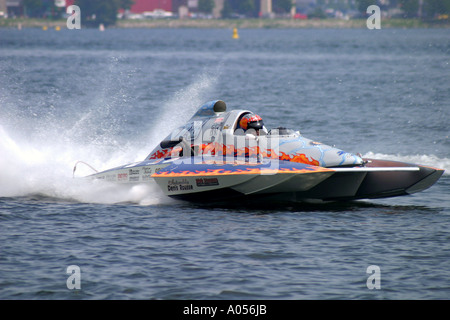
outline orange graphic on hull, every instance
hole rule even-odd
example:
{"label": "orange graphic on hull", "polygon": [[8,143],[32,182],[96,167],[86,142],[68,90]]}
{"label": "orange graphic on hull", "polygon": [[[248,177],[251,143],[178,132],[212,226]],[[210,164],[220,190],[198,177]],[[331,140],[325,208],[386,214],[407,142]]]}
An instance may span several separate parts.
{"label": "orange graphic on hull", "polygon": [[[259,155],[264,158],[275,159],[306,164],[317,166],[320,166],[320,162],[303,154],[287,154],[282,151],[280,155],[271,149],[261,150],[260,146],[246,147],[237,149],[234,145],[225,145],[214,142],[207,144],[203,144],[198,147],[199,155],[203,155],[222,156],[220,155],[239,157],[255,157]],[[149,160],[173,157],[178,157],[181,148],[176,148],[158,150],[149,157]]]}
{"label": "orange graphic on hull", "polygon": [[294,173],[296,174],[301,173],[324,172],[332,171],[332,170],[320,167],[309,167],[308,169],[286,168],[275,169],[265,168],[251,168],[231,170],[219,169],[196,170],[190,171],[186,170],[178,172],[168,171],[161,171],[152,175],[152,177],[176,177],[199,176],[208,176],[229,175],[233,175],[252,174],[256,175],[265,174],[290,173]]}
{"label": "orange graphic on hull", "polygon": [[283,152],[281,152],[281,156],[279,156],[280,161],[281,160],[284,160],[294,162],[308,164],[316,166],[318,166],[320,165],[319,161],[318,161],[314,159],[310,160],[305,154],[301,154],[289,155]]}

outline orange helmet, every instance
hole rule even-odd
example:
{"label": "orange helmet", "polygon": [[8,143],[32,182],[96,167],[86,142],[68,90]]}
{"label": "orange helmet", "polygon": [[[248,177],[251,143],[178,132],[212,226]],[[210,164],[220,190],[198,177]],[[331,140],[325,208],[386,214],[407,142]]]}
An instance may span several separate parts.
{"label": "orange helmet", "polygon": [[253,114],[245,114],[241,119],[239,124],[241,128],[245,130],[252,129],[262,129],[264,124],[262,119],[259,115]]}

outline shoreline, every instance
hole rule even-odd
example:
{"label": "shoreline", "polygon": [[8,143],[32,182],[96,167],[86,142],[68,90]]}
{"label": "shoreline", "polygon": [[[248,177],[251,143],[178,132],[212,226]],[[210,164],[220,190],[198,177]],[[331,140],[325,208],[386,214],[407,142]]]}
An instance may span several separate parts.
{"label": "shoreline", "polygon": [[[245,19],[157,19],[135,20],[118,20],[115,26],[109,28],[213,28],[230,29],[234,28],[247,29],[256,29],[263,28],[267,29],[276,28],[315,28],[319,29],[334,28],[366,28],[366,19],[353,19],[349,20],[333,19],[307,19],[303,20],[291,19],[272,19],[249,18]],[[0,19],[0,28],[32,28],[66,28],[66,19],[53,20],[26,18],[8,18],[6,19]],[[450,28],[450,21],[433,21],[429,22],[418,19],[381,19],[381,29],[386,28],[402,28],[406,29],[423,28]]]}

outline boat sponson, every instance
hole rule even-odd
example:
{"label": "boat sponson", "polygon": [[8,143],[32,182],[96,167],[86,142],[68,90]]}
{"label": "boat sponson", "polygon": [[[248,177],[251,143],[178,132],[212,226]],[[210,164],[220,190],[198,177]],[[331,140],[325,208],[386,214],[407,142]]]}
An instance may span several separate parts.
{"label": "boat sponson", "polygon": [[388,167],[418,167],[420,170],[412,171],[374,172],[368,172],[365,178],[362,182],[354,198],[376,198],[397,196],[410,194],[427,189],[435,183],[439,178],[443,174],[444,170],[430,167],[389,160],[367,159],[368,161],[366,167],[370,168],[375,167],[379,168]]}

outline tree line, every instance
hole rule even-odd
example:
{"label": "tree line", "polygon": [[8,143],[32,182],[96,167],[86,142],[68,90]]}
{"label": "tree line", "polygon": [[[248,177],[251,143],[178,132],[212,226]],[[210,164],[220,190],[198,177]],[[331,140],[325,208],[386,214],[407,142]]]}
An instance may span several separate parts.
{"label": "tree line", "polygon": [[363,13],[366,11],[368,6],[373,5],[379,5],[381,10],[387,10],[393,8],[400,8],[403,12],[403,18],[419,18],[432,19],[439,15],[449,15],[450,11],[450,0],[390,0],[388,3],[375,0],[357,0],[357,6],[359,11]]}
{"label": "tree line", "polygon": [[[398,8],[402,9],[403,17],[408,18],[413,18],[417,17],[427,19],[432,19],[438,16],[450,15],[450,0],[390,0],[389,2],[377,0],[356,0],[355,5],[357,10],[364,14],[370,5],[379,5],[381,10],[388,10],[392,8]],[[81,18],[84,26],[97,26],[102,23],[106,26],[115,24],[117,19],[117,12],[121,9],[130,9],[135,0],[75,0],[74,4],[82,8],[81,13]],[[221,13],[223,18],[230,18],[242,16],[249,17],[258,17],[260,12],[260,0],[225,0],[223,9]],[[54,0],[23,0],[24,14],[30,17],[46,17],[50,16],[57,17],[64,13],[65,8],[58,8],[54,6]],[[292,0],[273,0],[272,5],[273,11],[277,13],[285,13],[290,12],[292,5]],[[198,0],[198,12],[211,13],[215,5],[214,0]],[[321,0],[317,0],[318,9],[330,2]]]}

